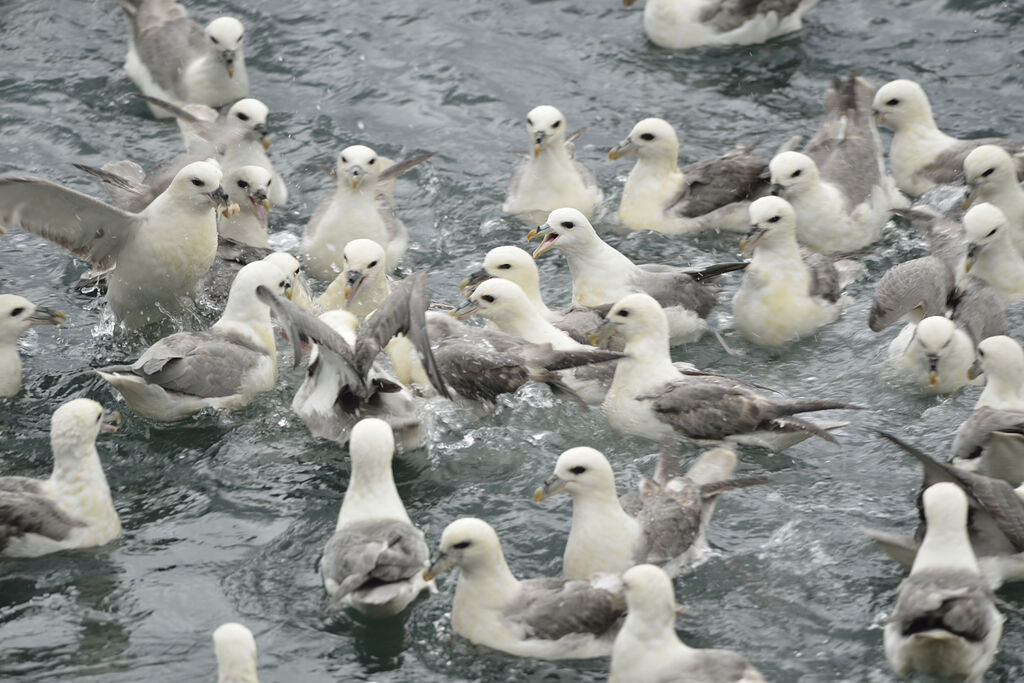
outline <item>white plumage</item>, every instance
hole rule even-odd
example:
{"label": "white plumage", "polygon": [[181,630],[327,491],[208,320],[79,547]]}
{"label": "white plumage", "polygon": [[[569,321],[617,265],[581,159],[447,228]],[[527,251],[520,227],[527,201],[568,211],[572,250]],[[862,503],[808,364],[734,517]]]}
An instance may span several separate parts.
{"label": "white plumage", "polygon": [[1024,298],[1024,257],[1015,247],[1012,240],[1012,231],[1002,211],[992,204],[982,203],[971,207],[964,216],[963,221],[967,246],[965,270],[991,285],[1007,303]]}
{"label": "white plumage", "polygon": [[231,622],[220,625],[213,633],[213,638],[218,667],[218,683],[259,683],[257,671],[257,647],[252,632],[242,624]]}
{"label": "white plumage", "polygon": [[18,349],[18,338],[32,325],[61,324],[66,318],[62,312],[35,305],[23,297],[9,294],[0,294],[0,397],[11,397],[17,394],[21,387],[22,377],[22,364]]}

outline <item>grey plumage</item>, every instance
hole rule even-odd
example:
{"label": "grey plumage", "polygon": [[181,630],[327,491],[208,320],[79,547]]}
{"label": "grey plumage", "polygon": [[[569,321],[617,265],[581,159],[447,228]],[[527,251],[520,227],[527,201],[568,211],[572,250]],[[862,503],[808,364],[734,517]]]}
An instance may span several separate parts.
{"label": "grey plumage", "polygon": [[810,277],[809,292],[810,297],[819,297],[833,303],[838,301],[842,294],[843,283],[839,272],[830,258],[822,254],[801,247],[801,257]]}
{"label": "grey plumage", "polygon": [[775,12],[780,20],[796,11],[805,0],[714,0],[704,4],[701,9],[698,22],[714,27],[718,32],[726,32],[737,28],[746,22],[759,15]]}
{"label": "grey plumage", "polygon": [[38,481],[23,477],[0,477],[0,555],[12,540],[28,534],[38,534],[57,541],[65,540],[73,528],[86,526],[81,521],[74,519],[58,507],[54,500],[44,495]]}
{"label": "grey plumage", "polygon": [[888,622],[897,625],[901,634],[905,637],[934,629],[944,630],[970,641],[979,642],[985,639],[994,626],[990,613],[993,597],[991,591],[980,576],[966,572],[922,571],[911,575],[900,585],[895,612],[889,617]]}
{"label": "grey plumage", "polygon": [[596,636],[613,635],[622,621],[623,611],[615,597],[608,591],[595,587],[590,581],[572,580],[557,578],[540,578],[520,581],[521,589],[519,596],[505,609],[504,615],[509,621],[522,623],[526,632],[524,637],[551,640],[557,640],[563,637],[579,634],[592,634]]}
{"label": "grey plumage", "polygon": [[321,572],[325,580],[336,582],[339,587],[331,597],[331,604],[337,604],[352,592],[359,592],[360,602],[383,604],[393,599],[397,591],[406,587],[395,583],[409,580],[423,572],[429,561],[429,551],[422,532],[407,522],[393,519],[374,519],[349,524],[335,531],[325,547],[321,565]]}
{"label": "grey plumage", "polygon": [[685,180],[678,192],[666,205],[665,210],[687,218],[699,217],[736,202],[751,201],[768,193],[769,186],[767,166],[768,159],[751,154],[749,148],[738,148],[718,158],[697,162],[681,168]]}
{"label": "grey plumage", "polygon": [[983,406],[975,409],[959,428],[953,443],[953,464],[992,477],[1003,479],[1013,486],[1024,484],[1024,411],[999,409],[988,406]]}
{"label": "grey plumage", "polygon": [[1008,334],[1009,326],[1002,298],[994,288],[982,279],[969,274],[960,277],[950,297],[951,318],[970,335],[975,345],[988,337]]}
{"label": "grey plumage", "polygon": [[937,184],[965,184],[963,165],[965,158],[976,148],[982,145],[994,145],[1005,149],[1015,159],[1018,179],[1024,179],[1024,144],[1004,138],[984,138],[980,139],[958,140],[941,151],[932,162],[922,168],[917,174]]}
{"label": "grey plumage", "polygon": [[962,267],[966,251],[966,239],[963,227],[960,221],[944,214],[929,205],[919,205],[912,208],[891,210],[893,214],[904,219],[928,242],[930,254],[942,260],[952,273],[958,272]]}
{"label": "grey plumage", "polygon": [[205,48],[205,38],[202,28],[188,17],[184,8],[173,0],[119,0],[126,17],[136,51],[157,85],[183,100],[187,99],[187,93],[181,80],[181,74],[188,65],[191,56],[202,52]]}
{"label": "grey plumage", "polygon": [[691,267],[683,268],[661,264],[639,264],[630,276],[630,282],[636,291],[642,291],[653,297],[663,308],[682,307],[695,312],[701,317],[706,317],[712,310],[716,302],[716,290],[708,285],[714,283],[719,276],[726,273],[746,269],[748,262],[727,262],[703,267]]}
{"label": "grey plumage", "polygon": [[955,285],[954,273],[941,259],[935,256],[927,256],[895,265],[886,272],[876,287],[874,298],[868,321],[870,330],[877,332],[882,331],[904,317],[910,315],[917,321],[930,316],[945,315],[949,298]]}

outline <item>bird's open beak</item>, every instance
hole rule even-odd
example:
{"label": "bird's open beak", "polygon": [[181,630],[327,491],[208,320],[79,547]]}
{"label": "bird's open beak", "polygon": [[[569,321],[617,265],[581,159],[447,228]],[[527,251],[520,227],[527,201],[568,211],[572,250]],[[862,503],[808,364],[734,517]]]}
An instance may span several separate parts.
{"label": "bird's open beak", "polygon": [[740,249],[741,255],[745,258],[749,258],[756,248],[763,240],[769,231],[768,230],[754,225],[751,230],[740,242]]}
{"label": "bird's open beak", "polygon": [[638,149],[637,145],[628,138],[621,142],[615,147],[610,150],[608,156],[610,160],[614,161],[619,159],[636,153]]}
{"label": "bird's open beak", "polygon": [[967,247],[965,262],[964,266],[965,270],[964,273],[969,273],[976,261],[979,251],[979,246],[974,243],[969,243]]}
{"label": "bird's open beak", "polygon": [[938,356],[928,353],[927,358],[929,366],[929,384],[933,387],[938,386],[940,380],[937,367],[939,360]]}
{"label": "bird's open beak", "polygon": [[361,166],[352,166],[349,171],[351,178],[351,186],[353,189],[357,189],[363,181],[365,175]]}
{"label": "bird's open beak", "polygon": [[534,501],[538,503],[543,502],[544,500],[565,490],[567,482],[559,477],[555,474],[553,474],[544,481],[543,485],[537,488],[533,495]]}
{"label": "bird's open beak", "polygon": [[257,218],[261,226],[266,230],[268,221],[268,215],[271,205],[265,191],[261,189],[248,196],[247,194],[247,199],[252,209],[253,213]]}
{"label": "bird's open beak", "polygon": [[610,318],[606,318],[600,325],[588,334],[588,340],[592,346],[599,346],[615,332],[615,324]]}
{"label": "bird's open beak", "polygon": [[961,205],[962,211],[967,211],[977,198],[977,188],[972,186],[968,186]]}
{"label": "bird's open beak", "polygon": [[34,312],[28,318],[31,324],[36,325],[46,325],[44,324],[57,325],[62,324],[66,319],[66,315],[61,311],[39,306],[37,306]]}
{"label": "bird's open beak", "polygon": [[976,359],[968,369],[967,372],[967,376],[968,380],[973,380],[981,376],[984,372],[979,360]]}
{"label": "bird's open beak", "polygon": [[121,412],[113,411],[105,409],[102,414],[100,430],[101,432],[110,433],[116,433],[122,420]]}
{"label": "bird's open beak", "polygon": [[533,151],[534,157],[537,157],[547,144],[547,135],[542,131],[538,131],[534,136],[534,144]]}
{"label": "bird's open beak", "polygon": [[352,302],[366,280],[366,275],[359,271],[353,270],[348,272],[345,289],[346,303],[346,307],[350,306]]}
{"label": "bird's open beak", "polygon": [[559,237],[558,233],[552,231],[552,229],[548,224],[544,224],[530,231],[527,236],[528,243],[534,238],[540,236],[544,238],[532,255],[534,260],[554,247],[555,242]]}
{"label": "bird's open beak", "polygon": [[460,291],[464,296],[468,297],[472,295],[478,285],[492,277],[485,269],[479,269],[471,274],[467,279],[463,280],[460,286]]}
{"label": "bird's open beak", "polygon": [[468,299],[459,306],[450,312],[450,315],[458,319],[462,319],[471,316],[479,310],[479,302],[471,299]]}
{"label": "bird's open beak", "polygon": [[235,54],[234,50],[221,50],[221,56],[224,62],[229,78],[233,78],[234,70],[234,62]]}
{"label": "bird's open beak", "polygon": [[422,577],[425,581],[429,581],[448,570],[455,564],[455,558],[439,551],[428,568],[423,572]]}

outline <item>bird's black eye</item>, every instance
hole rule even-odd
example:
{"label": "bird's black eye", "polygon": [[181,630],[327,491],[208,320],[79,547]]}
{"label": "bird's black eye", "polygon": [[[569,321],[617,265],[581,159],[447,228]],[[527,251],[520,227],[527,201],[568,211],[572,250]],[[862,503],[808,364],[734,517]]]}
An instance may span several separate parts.
{"label": "bird's black eye", "polygon": [[16,317],[18,316],[25,310],[24,307],[18,307],[14,309],[13,309],[10,314],[11,317]]}
{"label": "bird's black eye", "polygon": [[768,222],[773,223],[775,223],[779,221],[781,217],[778,215],[776,215],[768,219]]}
{"label": "bird's black eye", "polygon": [[618,311],[618,315],[622,317],[628,317],[629,315],[629,311],[625,309]]}
{"label": "bird's black eye", "polygon": [[983,350],[979,348],[977,350],[978,357],[984,357],[985,354]]}
{"label": "bird's black eye", "polygon": [[467,548],[472,544],[468,541],[463,541],[454,545],[453,548],[458,549],[463,549]]}
{"label": "bird's black eye", "polygon": [[368,264],[368,267],[371,268],[375,267],[377,265],[378,261],[374,260]]}
{"label": "bird's black eye", "polygon": [[997,228],[993,228],[986,236],[987,237],[985,238],[990,237],[996,233],[997,232]]}
{"label": "bird's black eye", "polygon": [[376,160],[375,158],[371,158],[368,162],[368,165],[372,165],[374,164]]}
{"label": "bird's black eye", "polygon": [[892,98],[885,103],[889,106],[895,106],[899,104],[900,100],[897,98]]}
{"label": "bird's black eye", "polygon": [[583,466],[576,466],[572,468],[571,467],[570,472],[577,475],[584,473],[587,469]]}
{"label": "bird's black eye", "polygon": [[559,127],[561,123],[561,121],[560,120],[553,123],[552,126],[553,129]]}
{"label": "bird's black eye", "polygon": [[995,169],[994,167],[988,169],[981,174],[982,177],[987,177],[994,173]]}
{"label": "bird's black eye", "polygon": [[654,140],[655,136],[653,134],[649,133],[644,133],[640,135],[640,138],[646,141]]}
{"label": "bird's black eye", "polygon": [[505,263],[498,266],[499,269],[508,270],[506,269],[511,269],[512,265],[509,263]]}
{"label": "bird's black eye", "polygon": [[799,169],[792,173],[791,177],[798,177],[801,175],[802,171],[803,170]]}
{"label": "bird's black eye", "polygon": [[238,187],[244,189],[249,187],[249,183],[243,180],[239,180],[237,183]]}
{"label": "bird's black eye", "polygon": [[99,413],[96,418],[96,422],[98,423],[101,421],[102,417],[102,413]]}
{"label": "bird's black eye", "polygon": [[342,163],[347,163],[347,159],[343,156],[342,155],[340,159]]}
{"label": "bird's black eye", "polygon": [[495,297],[491,295],[483,295],[481,298],[485,301],[489,303],[493,303],[495,301]]}
{"label": "bird's black eye", "polygon": [[216,37],[215,37],[211,35],[210,38],[214,45],[219,45],[219,42]]}
{"label": "bird's black eye", "polygon": [[273,182],[272,179],[269,179],[267,182],[267,186],[269,189],[269,187],[272,183]]}
{"label": "bird's black eye", "polygon": [[236,114],[237,118],[243,121],[248,121],[250,117],[246,114],[242,112],[240,112]]}
{"label": "bird's black eye", "polygon": [[571,229],[574,227],[574,223],[570,221],[562,221],[561,226],[567,229]]}
{"label": "bird's black eye", "polygon": [[201,179],[193,177],[191,180],[191,182],[194,186],[201,187],[205,184],[204,183]]}
{"label": "bird's black eye", "polygon": [[528,125],[531,126],[533,125],[531,118],[528,117],[527,120]]}
{"label": "bird's black eye", "polygon": [[287,284],[285,280],[283,280],[279,282],[279,287],[284,288],[286,285]]}
{"label": "bird's black eye", "polygon": [[238,37],[237,42],[240,43],[243,41],[244,37],[244,33]]}
{"label": "bird's black eye", "polygon": [[296,276],[298,276],[300,272],[300,268],[298,266],[294,271],[293,275]]}

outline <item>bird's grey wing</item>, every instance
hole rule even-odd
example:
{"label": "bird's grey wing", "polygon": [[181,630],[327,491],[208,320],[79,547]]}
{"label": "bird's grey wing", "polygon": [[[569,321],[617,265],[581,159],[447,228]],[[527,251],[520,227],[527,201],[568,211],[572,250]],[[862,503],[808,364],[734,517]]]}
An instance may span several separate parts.
{"label": "bird's grey wing", "polygon": [[900,209],[891,209],[892,213],[908,221],[915,230],[928,241],[930,254],[942,260],[953,273],[961,269],[966,252],[966,240],[961,222],[942,213],[928,205],[919,205],[912,208]]}
{"label": "bird's grey wing", "polygon": [[1001,432],[1024,435],[1024,411],[1004,410],[984,406],[974,410],[971,414],[961,425],[954,440],[952,448],[954,458],[967,460],[976,458],[981,456],[985,442],[990,434],[994,432]]}
{"label": "bird's grey wing", "polygon": [[331,598],[335,601],[371,582],[390,583],[410,579],[424,570],[429,563],[429,551],[421,531],[405,521],[389,519],[377,519],[354,523],[336,530],[326,545],[321,564],[322,575],[339,584],[339,591]]}
{"label": "bird's grey wing", "polygon": [[134,214],[121,210],[88,196],[43,179],[23,177],[0,177],[0,225],[18,225],[27,231],[54,242],[98,268],[104,269],[114,265],[119,252],[133,236],[141,219]]}
{"label": "bird's grey wing", "polygon": [[603,316],[600,311],[603,307],[592,308],[580,305],[575,305],[564,311],[560,319],[553,323],[555,327],[569,335],[574,341],[587,345],[591,343],[588,335],[603,323]]}
{"label": "bird's grey wing", "polygon": [[950,297],[950,304],[952,308],[951,319],[968,332],[975,345],[991,336],[1009,334],[1009,325],[1004,304],[999,294],[991,285],[977,277],[969,274],[960,278]]}
{"label": "bird's grey wing", "polygon": [[393,164],[380,173],[378,182],[384,182],[396,178],[403,173],[435,156],[437,154],[433,152],[424,154],[399,162]]}
{"label": "bird's grey wing", "polygon": [[65,539],[74,527],[85,526],[82,522],[74,519],[61,510],[54,501],[42,494],[37,482],[31,479],[19,477],[0,477],[0,553],[6,548],[10,541],[30,533],[38,534],[57,541]]}
{"label": "bird's grey wing", "polygon": [[277,295],[262,285],[256,288],[257,297],[270,308],[285,330],[287,336],[293,345],[294,365],[298,364],[303,355],[302,347],[303,343],[315,343],[340,358],[344,364],[352,368],[359,378],[354,382],[358,385],[364,383],[369,366],[360,372],[355,351],[335,330],[315,316],[289,301]]}
{"label": "bird's grey wing", "polygon": [[573,166],[586,189],[591,190],[599,189],[596,179],[592,172],[583,164],[573,158]]}
{"label": "bird's grey wing", "polygon": [[188,18],[181,6],[171,0],[163,0],[159,2],[143,2],[134,16],[134,42],[137,54],[148,70],[155,83],[165,90],[181,98],[185,96],[181,78],[183,71],[200,52],[204,44],[204,35],[202,30],[195,22]]}
{"label": "bird's grey wing", "polygon": [[767,192],[768,184],[767,160],[740,150],[734,150],[719,158],[694,163],[683,168],[684,181],[676,196],[667,203],[665,210],[681,216],[691,218],[702,216],[722,207],[736,202],[753,200]]}
{"label": "bird's grey wing", "polygon": [[162,339],[146,350],[132,366],[118,366],[104,369],[105,371],[130,372],[168,391],[204,398],[224,397],[238,393],[248,372],[266,357],[268,353],[239,337],[211,332],[181,332]]}
{"label": "bird's grey wing", "polygon": [[682,307],[695,312],[702,317],[706,317],[715,305],[716,297],[714,289],[701,285],[686,273],[680,270],[673,272],[659,272],[641,268],[634,269],[630,282],[638,291],[642,291],[653,297],[663,308]]}
{"label": "bird's grey wing", "polygon": [[980,576],[972,573],[934,570],[911,574],[900,586],[895,610],[888,621],[897,624],[903,636],[938,628],[946,630],[972,641],[982,641],[994,625],[989,617],[993,600],[991,592]]}
{"label": "bird's grey wing", "polygon": [[647,495],[643,496],[643,505],[636,517],[643,531],[641,546],[635,558],[639,562],[663,565],[682,555],[697,539],[700,531],[703,502],[699,486],[681,479],[671,493],[661,487],[650,487]]}
{"label": "bird's grey wing", "polygon": [[800,247],[801,257],[810,277],[809,290],[810,297],[818,297],[831,302],[837,302],[841,296],[840,275],[830,258],[821,254]]}
{"label": "bird's grey wing", "polygon": [[431,383],[440,395],[451,398],[432,351],[425,315],[428,302],[426,294],[427,272],[420,271],[396,284],[390,296],[360,325],[355,350],[357,368],[368,370],[383,347],[397,334],[405,335],[413,345]]}
{"label": "bird's grey wing", "polygon": [[750,432],[756,429],[763,419],[759,397],[742,389],[693,379],[670,382],[649,393],[638,395],[636,400],[648,400],[658,419],[691,438],[718,440],[730,435]]}
{"label": "bird's grey wing", "polygon": [[[126,160],[107,164],[100,168],[74,163],[74,167],[99,179],[102,183],[111,201],[115,207],[131,212],[138,212],[151,202],[152,198],[149,186],[144,183],[145,174],[139,166],[133,162]],[[141,171],[141,177],[136,173]]]}
{"label": "bird's grey wing", "polygon": [[818,165],[822,179],[838,186],[847,198],[850,210],[867,199],[875,187],[881,184],[883,169],[880,149],[872,115],[873,87],[856,75],[844,80],[833,76],[831,87],[825,96],[826,121],[803,151]]}
{"label": "bird's grey wing", "polygon": [[[935,159],[918,172],[921,175],[937,184],[961,184],[965,182],[963,167],[964,160],[976,147],[983,145],[994,145],[999,146],[1006,150],[1012,155],[1020,155],[1024,148],[1023,144],[1003,138],[985,138],[981,139],[959,140],[947,147],[938,154]],[[1018,156],[1017,161],[1018,179],[1024,171],[1024,161]]]}
{"label": "bird's grey wing", "polygon": [[785,17],[794,12],[800,5],[802,0],[713,0],[703,5],[699,16],[699,22],[713,27],[719,32],[726,32],[736,28],[759,15],[775,12],[781,18]]}
{"label": "bird's grey wing", "polygon": [[954,275],[942,260],[934,256],[927,256],[895,265],[884,274],[876,288],[868,323],[871,330],[877,332],[884,330],[906,315],[916,310],[921,318],[945,314],[948,300],[954,285]]}
{"label": "bird's grey wing", "polygon": [[521,582],[521,590],[517,597],[505,611],[505,615],[509,620],[523,623],[527,637],[554,640],[574,634],[591,634],[598,637],[607,634],[618,625],[622,612],[616,605],[612,594],[602,589],[595,588],[587,581],[559,579],[534,579]]}
{"label": "bird's grey wing", "polygon": [[530,379],[529,372],[520,360],[510,353],[483,348],[465,339],[449,339],[437,344],[432,349],[440,372],[446,383],[459,395],[472,400],[494,402],[500,394],[514,392]]}

